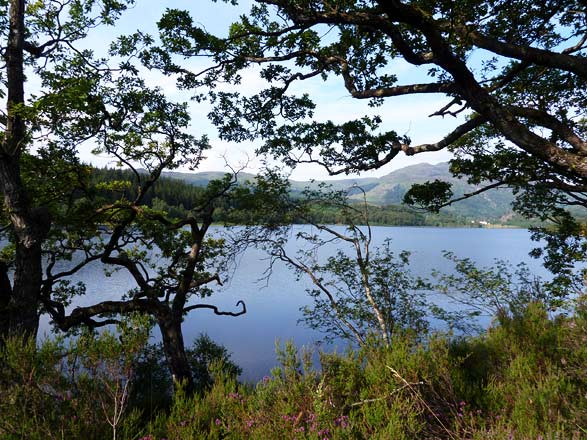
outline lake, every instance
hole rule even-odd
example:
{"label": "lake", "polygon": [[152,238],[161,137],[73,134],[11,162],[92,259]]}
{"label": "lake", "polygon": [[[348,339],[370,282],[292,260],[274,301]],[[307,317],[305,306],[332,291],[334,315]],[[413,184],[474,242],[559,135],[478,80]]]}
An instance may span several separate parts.
{"label": "lake", "polygon": [[[248,312],[241,317],[218,316],[207,310],[192,311],[186,318],[183,328],[187,347],[201,333],[206,333],[215,341],[227,347],[233,359],[243,370],[242,380],[257,381],[275,365],[275,341],[293,340],[297,346],[312,346],[322,335],[296,323],[301,316],[299,308],[309,302],[304,290],[310,282],[296,281],[294,273],[281,264],[275,266],[271,277],[267,282],[259,281],[267,267],[263,252],[251,249],[242,256],[230,279],[221,287],[215,287],[215,294],[206,301],[224,310],[241,310],[234,307],[238,300],[245,300]],[[451,264],[442,257],[442,250],[451,251],[461,258],[470,258],[481,265],[491,265],[495,259],[509,260],[514,265],[523,261],[538,275],[545,276],[545,271],[538,261],[528,256],[528,252],[536,246],[527,230],[518,229],[439,228],[423,227],[373,227],[373,246],[380,244],[387,238],[392,238],[394,250],[411,250],[411,266],[415,275],[428,276],[432,270],[451,271]],[[111,277],[105,277],[100,264],[85,267],[73,280],[85,281],[88,294],[75,303],[81,305],[90,304],[98,298],[102,300],[119,298],[118,294],[131,288],[129,277],[123,272],[114,273]],[[288,246],[292,251],[297,245],[293,234]],[[42,323],[41,332],[48,330],[48,324],[45,318]],[[159,340],[158,330],[153,337],[155,341]],[[295,228],[309,228],[307,225]],[[341,343],[341,349],[347,346]]]}

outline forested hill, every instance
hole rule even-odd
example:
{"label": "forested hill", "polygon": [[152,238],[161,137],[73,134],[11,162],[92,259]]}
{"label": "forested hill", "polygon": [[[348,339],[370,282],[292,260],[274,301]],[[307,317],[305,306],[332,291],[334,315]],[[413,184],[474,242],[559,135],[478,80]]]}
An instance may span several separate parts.
{"label": "forested hill", "polygon": [[[437,179],[451,182],[456,196],[475,191],[477,188],[451,176],[448,170],[448,164],[444,163],[438,165],[420,164],[403,168],[392,172],[380,178],[367,178],[334,180],[326,182],[335,190],[348,190],[350,197],[358,202],[362,199],[362,193],[356,186],[362,187],[371,206],[370,218],[373,224],[398,225],[415,225],[448,226],[463,225],[485,221],[495,224],[502,223],[520,225],[519,219],[512,215],[511,205],[512,195],[509,190],[492,190],[444,209],[442,213],[438,215],[420,212],[401,204],[403,197],[412,184],[425,182]],[[146,203],[179,215],[191,206],[203,187],[210,181],[224,177],[224,172],[210,172],[192,173],[168,172],[155,186],[145,199]],[[99,181],[124,180],[133,180],[130,171],[101,169],[95,169],[94,178]],[[317,222],[334,223],[339,222],[339,214],[331,209],[325,208],[315,212]],[[317,181],[311,182],[291,181],[292,191],[297,194],[307,187],[317,187],[321,182]],[[255,175],[244,173],[239,175],[240,181],[253,180]],[[124,190],[126,197],[132,197],[133,185]],[[225,221],[223,210],[219,210],[217,221]],[[233,214],[231,218],[238,221],[238,217]]]}
{"label": "forested hill", "polygon": [[[448,162],[435,165],[427,164],[417,164],[399,169],[379,178],[353,179],[328,182],[342,189],[346,187],[351,188],[355,183],[365,190],[368,202],[379,205],[401,205],[404,195],[412,185],[437,180],[451,182],[455,198],[477,190],[481,187],[469,184],[464,180],[453,177],[448,170]],[[457,203],[450,207],[444,209],[445,212],[460,216],[477,220],[486,220],[494,222],[504,221],[512,215],[511,203],[514,197],[509,189],[494,189],[471,198]],[[356,194],[350,197],[360,198],[363,194]]]}
{"label": "forested hill", "polygon": [[[368,202],[378,206],[401,205],[404,194],[414,184],[438,179],[452,183],[455,196],[459,196],[479,189],[463,180],[454,178],[448,171],[448,163],[441,163],[436,165],[426,164],[418,164],[399,169],[379,178],[363,178],[332,180],[326,182],[337,190],[348,190],[353,198],[359,200],[363,195],[353,186],[358,185],[366,192]],[[445,213],[458,217],[473,220],[497,223],[505,222],[512,217],[511,203],[513,199],[511,191],[506,189],[495,189],[463,201],[444,209]],[[170,172],[164,176],[182,180],[187,183],[198,186],[204,186],[209,180],[222,177],[223,172],[184,173]],[[309,186],[318,186],[319,181],[310,182],[296,181],[291,180],[291,184],[294,191],[300,191]],[[245,173],[240,176],[243,181],[253,179],[254,175]]]}

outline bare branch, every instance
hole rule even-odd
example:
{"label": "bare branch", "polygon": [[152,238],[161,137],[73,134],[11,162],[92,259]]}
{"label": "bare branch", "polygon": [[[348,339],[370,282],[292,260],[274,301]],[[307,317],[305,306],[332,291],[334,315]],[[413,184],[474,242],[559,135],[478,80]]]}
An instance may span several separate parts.
{"label": "bare branch", "polygon": [[102,255],[98,253],[97,255],[93,255],[84,259],[69,269],[55,274],[50,274],[50,266],[47,267],[47,274],[48,280],[45,282],[53,282],[56,280],[70,276],[74,274],[90,263],[96,261],[100,259]]}
{"label": "bare branch", "polygon": [[569,55],[573,50],[572,48],[566,52],[560,53],[528,46],[520,46],[500,41],[482,34],[471,27],[461,26],[457,26],[457,29],[477,46],[497,54],[542,66],[555,68],[574,73],[587,79],[587,65],[584,61],[584,57]]}
{"label": "bare branch", "polygon": [[37,46],[30,42],[25,41],[23,46],[24,50],[25,50],[36,58],[39,58],[47,56],[58,47],[58,44],[64,42],[64,40],[58,39],[51,39],[41,45]]}
{"label": "bare branch", "polygon": [[48,310],[52,318],[61,330],[66,331],[73,327],[83,324],[90,326],[101,326],[118,322],[114,319],[110,319],[99,322],[92,319],[97,316],[112,314],[127,314],[133,312],[147,312],[155,316],[160,308],[160,304],[150,299],[135,299],[127,301],[107,301],[95,304],[91,306],[75,308],[68,317],[65,314],[61,304],[61,310],[55,308],[56,302],[48,300],[47,298],[42,298],[43,303]]}
{"label": "bare branch", "polygon": [[412,94],[421,94],[444,93],[444,94],[453,93],[457,90],[453,83],[427,83],[423,84],[402,85],[388,88],[381,88],[358,91],[350,91],[353,97],[359,99],[364,99],[390,97]]}
{"label": "bare branch", "polygon": [[466,193],[462,196],[448,201],[437,206],[435,204],[435,210],[450,206],[453,204],[463,200],[465,200],[478,195],[489,190],[499,188],[497,187],[503,186],[508,183],[504,181],[498,181],[500,182],[495,182],[470,193]]}
{"label": "bare branch", "polygon": [[213,310],[214,314],[222,316],[232,316],[234,317],[242,315],[247,312],[245,303],[240,299],[236,304],[237,308],[240,305],[242,308],[242,310],[238,312],[232,312],[220,311],[217,306],[206,304],[198,304],[187,307],[183,309],[183,312],[186,313],[196,309],[209,309]]}
{"label": "bare branch", "polygon": [[139,287],[144,291],[149,291],[150,287],[147,281],[139,269],[136,263],[130,259],[129,259],[127,254],[122,250],[118,255],[118,257],[114,257],[110,256],[110,252],[108,251],[100,257],[103,263],[115,265],[123,267],[130,273]]}
{"label": "bare branch", "polygon": [[223,286],[223,284],[218,274],[214,275],[201,280],[195,280],[190,284],[190,288],[196,288],[207,284],[213,281],[217,281],[218,285]]}
{"label": "bare branch", "polygon": [[[459,113],[463,112],[464,110],[468,108],[467,104],[462,104],[462,98],[454,98],[454,99],[437,111],[429,115],[429,117],[437,116],[441,116],[443,117],[447,115],[454,116],[452,117],[457,117]],[[461,105],[461,109],[450,111],[449,109],[454,105]]]}
{"label": "bare branch", "polygon": [[337,317],[353,334],[359,344],[364,344],[364,339],[359,330],[349,321],[345,317],[332,293],[328,288],[309,266],[298,260],[294,259],[288,255],[281,246],[273,255],[276,258],[289,264],[301,272],[306,273],[314,285],[324,293]]}
{"label": "bare branch", "polygon": [[414,147],[408,146],[402,146],[401,148],[404,153],[409,156],[424,152],[437,151],[441,150],[447,147],[467,133],[479,127],[485,123],[486,119],[480,116],[475,116],[463,124],[458,127],[437,143],[431,144],[422,144]]}
{"label": "bare branch", "polygon": [[576,44],[565,49],[561,51],[561,53],[566,54],[574,53],[575,52],[580,50],[584,48],[587,41],[587,33],[583,35],[583,36]]}

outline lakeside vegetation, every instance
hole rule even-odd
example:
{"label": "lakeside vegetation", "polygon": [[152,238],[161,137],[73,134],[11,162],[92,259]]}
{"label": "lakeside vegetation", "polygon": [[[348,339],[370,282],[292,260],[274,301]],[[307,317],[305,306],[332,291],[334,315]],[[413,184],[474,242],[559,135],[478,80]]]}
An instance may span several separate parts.
{"label": "lakeside vegetation", "polygon": [[[576,0],[560,0],[539,4],[525,0],[250,0],[243,12],[237,0],[173,3],[136,0],[4,0],[0,12],[0,244],[0,440],[100,439],[126,440],[257,439],[576,440],[587,438],[587,226],[587,4]],[[239,366],[226,349],[203,335],[189,348],[184,339],[185,320],[199,309],[230,318],[248,313],[244,298],[232,309],[220,309],[209,297],[228,279],[239,256],[252,247],[266,257],[267,275],[279,261],[309,283],[302,321],[328,338],[348,339],[354,348],[345,353],[320,353],[320,369],[312,368],[310,356],[288,343],[277,348],[279,367],[257,384],[238,383]],[[497,261],[491,268],[479,268],[469,259],[446,253],[455,270],[422,279],[409,272],[409,251],[397,252],[389,240],[376,247],[370,225],[486,226],[498,223],[530,226],[537,247],[531,252],[553,276],[547,282],[536,278],[523,266]],[[329,189],[320,183],[302,190],[288,179],[295,167],[316,167],[331,176],[351,177],[380,169],[400,158],[441,151],[451,153],[448,165],[397,170],[348,193],[348,178]],[[200,170],[219,144],[225,149],[228,174],[197,187],[165,179],[166,174]],[[84,271],[92,267],[127,278],[120,286],[99,285],[87,295]],[[248,166],[232,153],[242,148],[260,159],[257,178],[243,185],[236,177]],[[83,162],[89,151],[122,170],[93,170]],[[471,319],[484,313],[494,317],[493,325],[476,333]],[[48,318],[57,336],[38,342],[39,325]],[[457,309],[444,310],[429,299],[433,293],[457,302]],[[431,332],[430,319],[442,319],[454,333]],[[217,238],[210,226],[222,223],[240,226]],[[414,114],[426,114],[443,124],[413,121]],[[148,345],[150,335],[157,330],[161,345]],[[295,223],[313,224],[313,228],[292,228]],[[219,22],[236,11],[233,23]],[[152,15],[160,15],[156,23],[144,23]],[[320,250],[338,248],[319,259]]]}
{"label": "lakeside vegetation", "polygon": [[408,439],[496,440],[583,439],[587,434],[587,373],[584,367],[587,362],[587,303],[580,297],[569,314],[550,317],[544,304],[535,302],[513,312],[499,314],[490,329],[478,336],[462,337],[440,334],[418,335],[408,331],[398,332],[389,348],[372,341],[359,350],[342,353],[320,353],[320,370],[313,368],[310,353],[298,351],[290,342],[278,348],[277,355],[280,365],[257,384],[238,383],[226,353],[207,349],[206,369],[208,380],[200,380],[200,391],[191,397],[180,391],[173,394],[170,379],[160,357],[148,362],[146,342],[138,333],[131,340],[123,330],[121,339],[107,333],[90,340],[84,337],[68,343],[47,340],[39,349],[12,339],[1,349],[0,382],[3,397],[0,401],[0,436],[4,439],[67,439],[71,438],[132,440],[193,439]]}

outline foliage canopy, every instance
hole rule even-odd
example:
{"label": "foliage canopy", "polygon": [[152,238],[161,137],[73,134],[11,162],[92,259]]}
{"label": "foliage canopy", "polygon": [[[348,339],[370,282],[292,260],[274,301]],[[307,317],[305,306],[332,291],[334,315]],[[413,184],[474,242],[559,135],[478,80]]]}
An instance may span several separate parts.
{"label": "foliage canopy", "polygon": [[[586,207],[587,149],[585,120],[587,65],[587,12],[584,3],[571,0],[555,0],[539,5],[522,0],[508,1],[465,0],[461,1],[433,1],[257,0],[248,14],[232,25],[226,38],[207,33],[185,10],[168,10],[159,23],[163,46],[143,52],[144,63],[177,76],[179,86],[192,91],[203,85],[210,86],[215,108],[210,116],[226,140],[264,139],[258,152],[271,154],[292,167],[305,162],[323,165],[330,174],[353,173],[378,168],[392,161],[400,152],[411,155],[448,149],[456,155],[451,164],[451,172],[481,187],[472,196],[492,187],[509,186],[519,195],[515,208],[526,216],[552,219],[562,228],[558,238],[539,230],[540,234],[553,242],[546,262],[555,270],[557,259],[567,270],[571,265],[560,244],[581,240],[581,233],[564,205]],[[438,118],[459,117],[460,124],[436,142],[414,145],[409,137],[394,131],[393,122],[377,116],[349,115],[349,121],[315,120],[314,115],[317,105],[313,96],[295,84],[315,78],[335,78],[354,99],[367,100],[374,108],[395,104],[395,97],[413,95],[443,95],[447,103],[429,116]],[[436,209],[450,202],[450,187],[433,182],[408,194],[408,201]],[[218,80],[240,85],[245,69],[257,71],[267,86],[256,92],[215,88]],[[215,60],[217,67],[200,72],[190,71],[180,60],[205,55]],[[407,63],[416,69],[422,82],[402,83],[400,68]]]}

